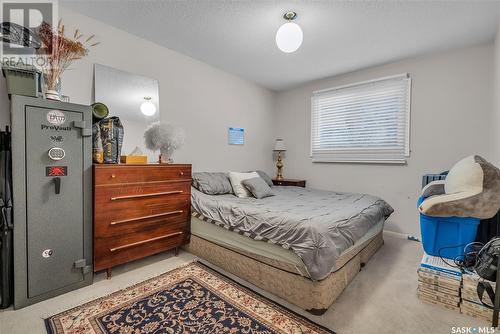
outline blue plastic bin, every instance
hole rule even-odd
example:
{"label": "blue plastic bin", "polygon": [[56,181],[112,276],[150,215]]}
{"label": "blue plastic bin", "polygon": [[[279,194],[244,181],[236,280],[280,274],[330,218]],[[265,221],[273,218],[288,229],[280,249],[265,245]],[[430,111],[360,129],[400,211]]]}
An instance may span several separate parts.
{"label": "blue plastic bin", "polygon": [[[475,240],[480,219],[467,217],[434,217],[420,214],[420,225],[422,238],[422,242],[424,250],[428,255],[439,256],[450,259],[454,259],[464,255],[464,246],[469,243]],[[418,201],[418,206],[425,200],[421,196]]]}

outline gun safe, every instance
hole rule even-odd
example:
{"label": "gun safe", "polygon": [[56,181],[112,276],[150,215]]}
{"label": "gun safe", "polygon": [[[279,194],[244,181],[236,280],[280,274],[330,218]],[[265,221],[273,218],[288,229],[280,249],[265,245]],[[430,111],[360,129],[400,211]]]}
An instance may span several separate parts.
{"label": "gun safe", "polygon": [[20,308],[90,284],[93,280],[92,259],[92,160],[91,107],[23,96],[13,95],[11,99],[12,155],[13,172],[12,176],[14,241],[14,308]]}

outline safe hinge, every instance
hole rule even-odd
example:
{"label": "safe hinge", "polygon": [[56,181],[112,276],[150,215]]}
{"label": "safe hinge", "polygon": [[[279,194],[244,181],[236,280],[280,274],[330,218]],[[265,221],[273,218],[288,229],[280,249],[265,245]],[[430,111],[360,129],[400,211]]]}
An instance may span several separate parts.
{"label": "safe hinge", "polygon": [[91,136],[92,134],[92,130],[87,128],[86,127],[86,121],[73,121],[73,127],[82,129],[81,130],[81,133],[83,137]]}
{"label": "safe hinge", "polygon": [[81,269],[84,275],[90,272],[92,268],[90,267],[92,266],[88,265],[87,266],[86,259],[81,259],[74,262],[74,267],[77,268],[81,268]]}

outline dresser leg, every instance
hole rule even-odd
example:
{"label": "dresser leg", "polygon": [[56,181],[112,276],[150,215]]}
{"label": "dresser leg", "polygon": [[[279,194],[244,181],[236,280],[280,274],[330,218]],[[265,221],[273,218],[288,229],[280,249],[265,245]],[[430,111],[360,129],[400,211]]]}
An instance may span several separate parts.
{"label": "dresser leg", "polygon": [[109,279],[107,280],[111,279],[112,275],[112,268],[107,268],[106,271],[106,279]]}
{"label": "dresser leg", "polygon": [[178,256],[179,252],[179,247],[175,247],[175,256]]}

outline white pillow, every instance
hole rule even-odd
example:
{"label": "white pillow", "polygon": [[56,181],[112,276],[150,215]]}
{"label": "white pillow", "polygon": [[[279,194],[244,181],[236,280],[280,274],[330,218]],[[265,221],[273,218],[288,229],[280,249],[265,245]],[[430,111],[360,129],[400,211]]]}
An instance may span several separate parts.
{"label": "white pillow", "polygon": [[245,173],[239,172],[229,172],[228,176],[232,186],[234,193],[237,197],[242,198],[252,197],[251,193],[242,183],[243,180],[254,178],[260,176],[255,172],[249,172]]}

